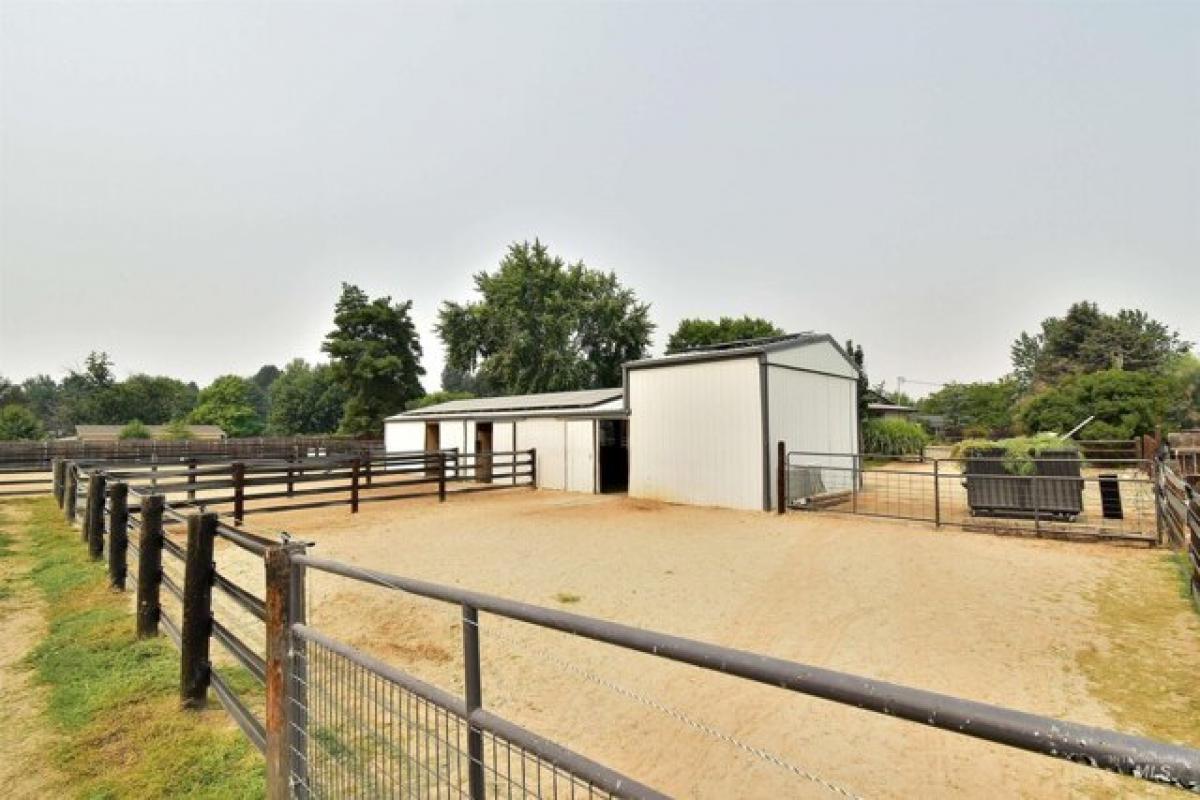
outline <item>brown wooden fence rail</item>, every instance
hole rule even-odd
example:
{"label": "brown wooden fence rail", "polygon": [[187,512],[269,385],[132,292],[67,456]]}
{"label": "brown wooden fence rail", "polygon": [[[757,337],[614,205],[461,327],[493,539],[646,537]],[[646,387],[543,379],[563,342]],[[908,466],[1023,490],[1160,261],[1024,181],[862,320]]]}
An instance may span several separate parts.
{"label": "brown wooden fence rail", "polygon": [[268,459],[210,462],[190,460],[185,463],[155,464],[82,460],[65,462],[51,472],[55,497],[66,484],[66,473],[74,473],[75,504],[87,497],[88,485],[94,475],[126,483],[133,492],[161,494],[172,508],[214,510],[240,524],[248,514],[348,505],[354,514],[363,503],[437,496],[443,503],[449,495],[536,485],[536,450],[477,453],[447,451],[393,453],[377,457],[339,456],[293,460]]}
{"label": "brown wooden fence rail", "polygon": [[[181,513],[162,498],[95,468],[63,463],[55,468],[55,496],[70,520],[78,517],[78,486],[86,487],[82,536],[94,558],[106,556],[113,589],[125,589],[131,553],[136,574],[136,630],[141,637],[164,631],[180,650],[180,694],[184,709],[203,708],[211,690],[265,759],[269,799],[444,796],[484,800],[488,797],[663,798],[661,792],[505,720],[484,706],[481,642],[485,614],[766,685],[1080,764],[1196,791],[1200,788],[1200,751],[1128,735],[588,617],[313,557],[303,543],[257,536],[222,523],[213,512]],[[460,696],[421,681],[310,626],[305,616],[306,573],[311,570],[460,607],[463,621],[464,691]],[[245,557],[263,578],[260,589],[228,567],[230,559]],[[815,775],[764,756],[764,760],[845,796],[850,792]]]}
{"label": "brown wooden fence rail", "polygon": [[384,453],[383,441],[323,436],[300,436],[296,437],[260,437],[217,440],[125,440],[98,442],[55,440],[36,442],[0,442],[0,467],[24,468],[33,471],[48,471],[54,459],[110,461],[155,459],[166,460],[190,457],[216,457],[230,459],[261,458],[299,458],[307,456],[347,455],[374,456]]}
{"label": "brown wooden fence rail", "polygon": [[1161,537],[1170,546],[1187,553],[1190,565],[1190,584],[1193,601],[1200,609],[1200,494],[1179,471],[1179,465],[1174,457],[1167,456],[1159,459],[1156,481],[1156,492]]}

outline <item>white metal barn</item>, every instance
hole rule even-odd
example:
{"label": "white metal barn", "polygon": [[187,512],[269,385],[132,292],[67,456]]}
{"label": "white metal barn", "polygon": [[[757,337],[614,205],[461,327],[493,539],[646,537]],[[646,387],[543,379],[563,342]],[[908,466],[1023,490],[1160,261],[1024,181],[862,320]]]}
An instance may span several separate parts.
{"label": "white metal barn", "polygon": [[[777,442],[784,441],[790,451],[843,454],[857,453],[857,367],[830,335],[807,333],[721,346],[625,364],[626,405],[630,415],[630,495],[681,503],[745,509],[771,509],[776,501]],[[829,458],[827,466],[851,467],[851,458]]]}
{"label": "white metal barn", "polygon": [[615,388],[450,401],[388,417],[385,427],[385,447],[388,453],[455,449],[464,454],[536,449],[538,487],[581,492],[625,491],[627,486],[627,415],[622,403],[623,390]]}
{"label": "white metal barn", "polygon": [[[582,492],[628,491],[631,496],[679,503],[745,509],[771,509],[776,501],[777,442],[784,441],[789,450],[841,454],[857,453],[857,368],[831,336],[809,333],[729,344],[625,364],[624,391],[619,388],[452,401],[388,417],[384,440],[388,453],[456,448],[464,454],[536,449],[538,487]],[[849,467],[852,459],[828,457],[807,464]]]}

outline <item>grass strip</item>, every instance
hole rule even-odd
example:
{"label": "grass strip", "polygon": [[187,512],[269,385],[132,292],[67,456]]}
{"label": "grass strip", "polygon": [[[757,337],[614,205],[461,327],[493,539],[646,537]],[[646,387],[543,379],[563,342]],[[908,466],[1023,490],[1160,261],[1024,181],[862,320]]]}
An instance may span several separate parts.
{"label": "grass strip", "polygon": [[8,536],[28,537],[28,553],[33,563],[28,578],[48,603],[49,633],[28,657],[38,680],[49,688],[48,718],[63,735],[55,757],[64,776],[64,793],[82,798],[256,798],[264,796],[265,780],[262,759],[219,706],[203,712],[184,712],[178,707],[179,655],[165,638],[137,640],[129,596],[108,589],[103,563],[93,562],[50,498],[26,501],[30,514],[27,523],[0,522],[0,548]]}

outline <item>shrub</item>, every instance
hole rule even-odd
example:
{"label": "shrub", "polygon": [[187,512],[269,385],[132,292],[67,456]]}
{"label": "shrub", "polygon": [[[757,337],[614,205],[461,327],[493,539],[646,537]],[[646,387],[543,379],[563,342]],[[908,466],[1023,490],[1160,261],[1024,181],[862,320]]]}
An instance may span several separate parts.
{"label": "shrub", "polygon": [[161,438],[171,441],[183,441],[193,439],[194,436],[186,422],[181,419],[176,419],[169,422],[165,427]]}
{"label": "shrub", "polygon": [[119,440],[136,439],[147,439],[151,438],[151,432],[141,421],[135,419],[124,426],[118,434]]}
{"label": "shrub", "polygon": [[1040,458],[1046,451],[1062,451],[1066,450],[1078,452],[1079,448],[1078,443],[1071,439],[1061,439],[1056,434],[1041,433],[1034,436],[1024,436],[998,440],[976,439],[964,440],[956,445],[952,452],[954,458],[984,457],[993,456],[996,449],[1002,450],[1003,468],[1011,475],[1032,475],[1035,471],[1035,459]]}
{"label": "shrub", "polygon": [[876,418],[866,420],[863,425],[862,435],[864,452],[868,454],[895,455],[907,455],[920,454],[925,446],[930,440],[930,436],[920,424],[897,418]]}
{"label": "shrub", "polygon": [[35,440],[43,438],[44,431],[40,421],[34,413],[24,406],[15,404],[8,404],[0,408],[0,441],[25,440]]}

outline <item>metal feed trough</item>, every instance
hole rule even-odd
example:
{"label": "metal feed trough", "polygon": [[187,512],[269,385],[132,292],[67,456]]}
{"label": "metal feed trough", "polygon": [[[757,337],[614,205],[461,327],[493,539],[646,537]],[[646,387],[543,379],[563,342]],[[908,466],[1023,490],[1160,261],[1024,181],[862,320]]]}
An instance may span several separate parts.
{"label": "metal feed trough", "polygon": [[1056,518],[1073,522],[1083,511],[1083,483],[1079,453],[1069,450],[1047,451],[1034,460],[1035,474],[1031,476],[1014,475],[1006,471],[1003,458],[1004,450],[997,448],[967,458],[965,480],[970,510],[974,516]]}

